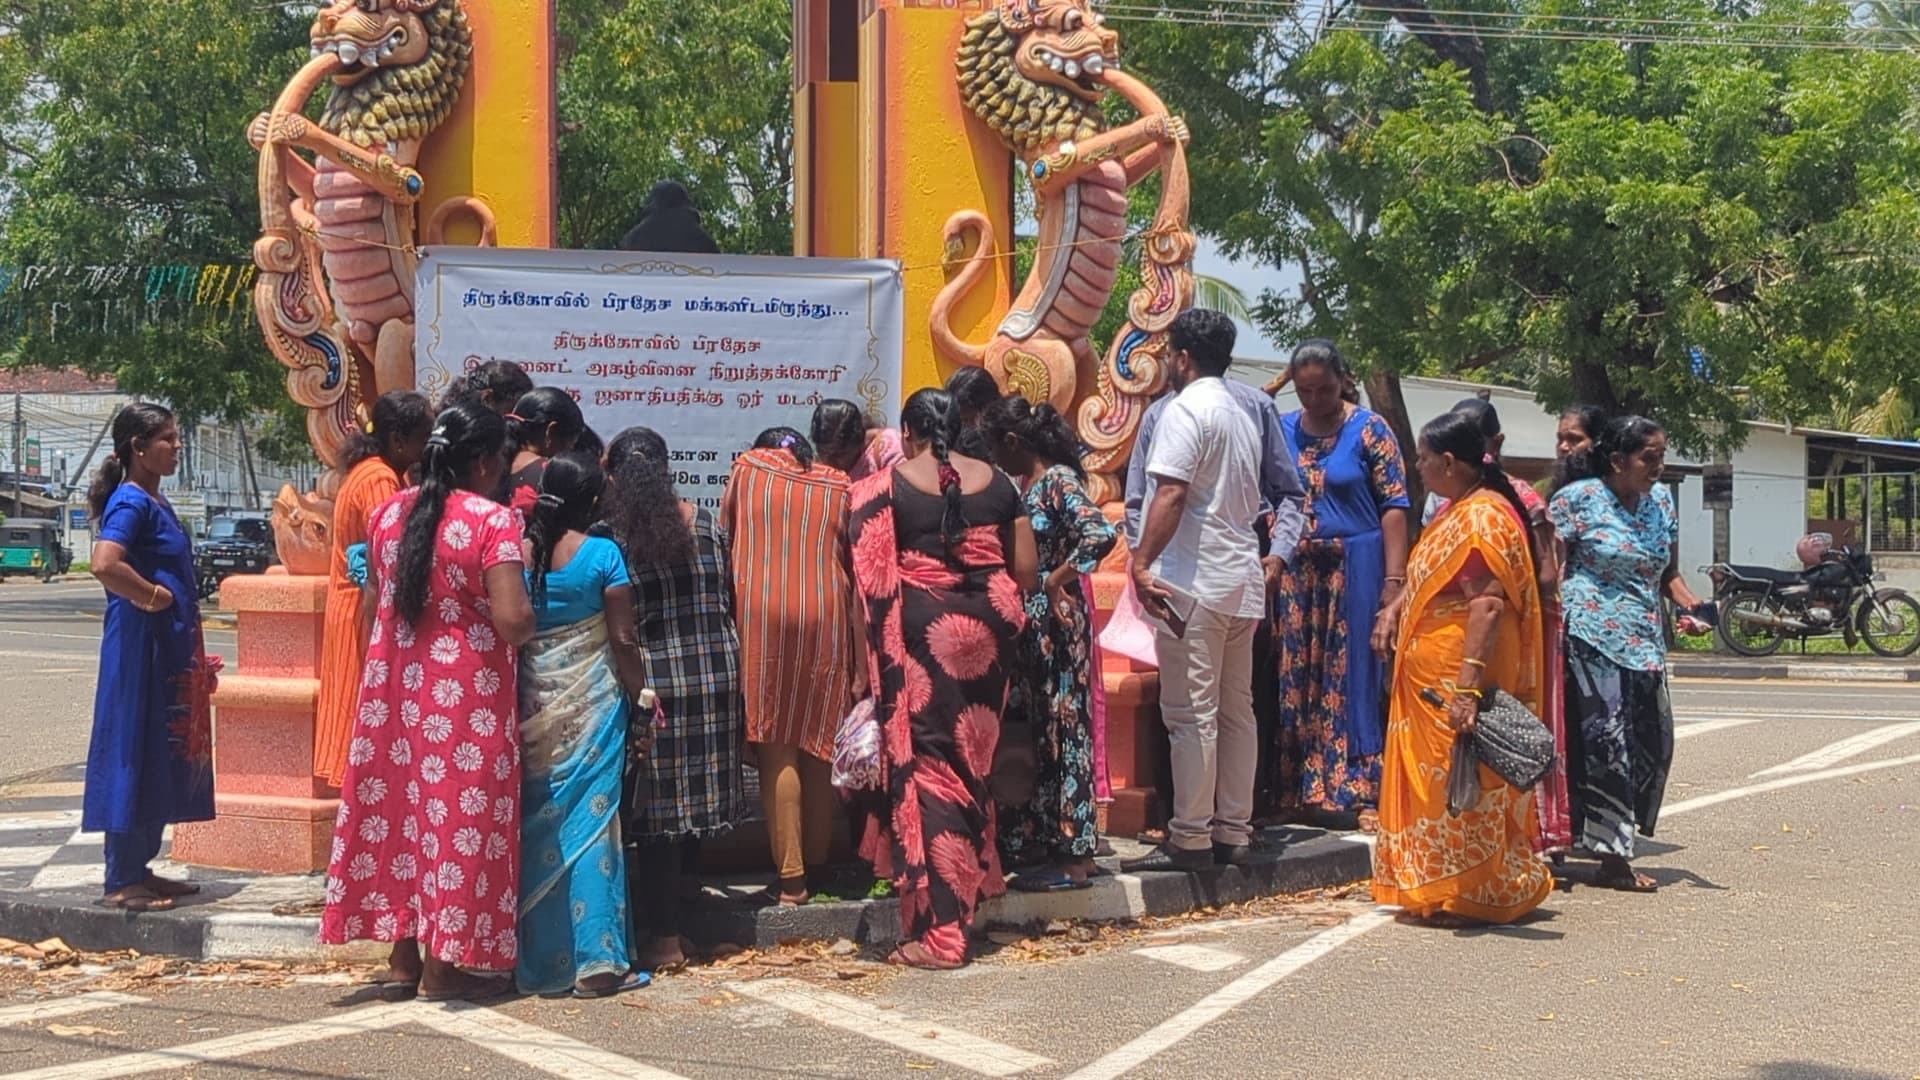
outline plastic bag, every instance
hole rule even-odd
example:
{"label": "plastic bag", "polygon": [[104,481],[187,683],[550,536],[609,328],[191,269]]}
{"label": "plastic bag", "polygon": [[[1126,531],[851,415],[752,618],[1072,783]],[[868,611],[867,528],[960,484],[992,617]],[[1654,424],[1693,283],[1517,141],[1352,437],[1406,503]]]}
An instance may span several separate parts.
{"label": "plastic bag", "polygon": [[830,779],[834,786],[846,790],[879,790],[883,782],[883,741],[873,699],[867,698],[858,703],[842,720],[835,739]]}

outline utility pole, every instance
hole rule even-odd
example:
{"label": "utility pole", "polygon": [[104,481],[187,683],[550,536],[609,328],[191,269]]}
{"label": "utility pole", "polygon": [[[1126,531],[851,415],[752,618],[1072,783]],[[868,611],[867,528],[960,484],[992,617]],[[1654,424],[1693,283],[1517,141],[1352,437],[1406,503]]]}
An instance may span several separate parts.
{"label": "utility pole", "polygon": [[14,516],[24,517],[22,494],[22,475],[24,467],[24,433],[23,394],[15,392],[12,428],[13,490]]}

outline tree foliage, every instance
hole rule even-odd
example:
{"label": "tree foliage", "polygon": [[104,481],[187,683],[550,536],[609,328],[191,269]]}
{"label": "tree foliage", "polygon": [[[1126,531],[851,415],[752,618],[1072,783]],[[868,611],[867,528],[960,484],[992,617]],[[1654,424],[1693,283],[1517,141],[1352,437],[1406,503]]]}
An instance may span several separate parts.
{"label": "tree foliage", "polygon": [[[254,154],[244,139],[245,126],[306,57],[307,18],[284,5],[245,0],[178,0],[165,4],[131,4],[116,0],[43,0],[0,6],[0,263],[77,265],[243,263],[258,231]],[[284,396],[280,375],[254,329],[242,318],[159,322],[105,333],[81,327],[21,326],[0,343],[4,361],[112,374],[131,393],[167,398],[192,417],[232,416],[271,404]]]}
{"label": "tree foliage", "polygon": [[[0,265],[244,264],[258,231],[256,157],[243,136],[247,123],[270,103],[306,58],[312,6],[254,0],[175,0],[162,4],[101,0],[18,0],[0,8]],[[723,250],[767,254],[791,250],[791,129],[788,8],[784,0],[666,3],[659,0],[560,0],[560,241],[564,247],[612,247],[633,221],[653,181],[671,176],[689,184]],[[151,320],[137,327],[21,326],[0,339],[0,362],[114,374],[130,393],[166,398],[192,416],[230,416],[286,407],[283,374],[249,319]],[[303,444],[294,424],[275,426],[281,448]]]}
{"label": "tree foliage", "polygon": [[678,179],[688,186],[721,250],[734,253],[784,254],[792,251],[793,142],[790,8],[786,0],[560,0],[560,241],[566,247],[610,249],[636,220],[645,194],[657,179]]}
{"label": "tree foliage", "polygon": [[[1920,326],[1920,146],[1911,127],[1920,60],[1907,53],[1412,33],[1338,25],[1315,39],[1282,28],[1155,26],[1132,36],[1136,65],[1156,72],[1165,97],[1187,112],[1195,127],[1196,223],[1232,253],[1299,267],[1305,282],[1299,296],[1265,296],[1262,321],[1275,337],[1334,336],[1375,371],[1479,375],[1530,386],[1552,406],[1580,399],[1656,415],[1693,447],[1733,436],[1752,414],[1799,420],[1831,410],[1839,386],[1870,404],[1890,387],[1911,391],[1920,374],[1904,357]],[[1765,5],[1746,18],[1692,0],[1598,0],[1577,9],[1598,18],[1744,21],[1744,40],[1785,40],[1774,24],[1820,25],[1806,40],[1847,41],[1848,11],[1840,5]],[[1564,29],[1560,0],[1514,0],[1496,26]],[[1423,8],[1395,4],[1407,25],[1432,28]]]}

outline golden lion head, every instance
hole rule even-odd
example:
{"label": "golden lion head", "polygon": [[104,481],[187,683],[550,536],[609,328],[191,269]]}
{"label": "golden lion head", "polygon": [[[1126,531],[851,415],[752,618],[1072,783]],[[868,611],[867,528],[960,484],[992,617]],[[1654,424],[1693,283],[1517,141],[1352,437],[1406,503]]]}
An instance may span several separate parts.
{"label": "golden lion head", "polygon": [[999,7],[969,21],[956,57],[958,80],[965,104],[1000,135],[1013,151],[1028,158],[1050,144],[1089,137],[1106,127],[1100,101],[1106,92],[1101,72],[1118,64],[1118,38],[1084,0],[1008,0]]}
{"label": "golden lion head", "polygon": [[366,148],[423,138],[444,120],[458,96],[471,63],[471,34],[461,0],[333,0],[318,13],[310,33],[313,56],[334,52],[341,60],[321,123],[330,132]]}

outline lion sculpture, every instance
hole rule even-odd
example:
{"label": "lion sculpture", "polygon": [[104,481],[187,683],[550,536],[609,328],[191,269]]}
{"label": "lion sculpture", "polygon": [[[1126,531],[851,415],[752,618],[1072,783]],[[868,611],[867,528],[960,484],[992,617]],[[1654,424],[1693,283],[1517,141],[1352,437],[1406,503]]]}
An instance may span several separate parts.
{"label": "lion sculpture", "polygon": [[[319,10],[310,32],[311,58],[291,80],[271,110],[256,117],[246,134],[260,154],[261,235],[253,251],[260,272],[255,288],[256,311],[269,347],[288,370],[289,393],[307,411],[309,440],[328,471],[311,495],[282,491],[274,515],[281,557],[294,573],[325,573],[329,515],[341,451],[366,421],[372,401],[385,391],[414,388],[414,287],[418,242],[438,242],[447,217],[463,209],[480,219],[483,243],[491,243],[493,219],[485,205],[469,197],[447,200],[419,228],[415,210],[425,184],[415,168],[423,141],[450,115],[466,80],[472,56],[471,29],[459,0],[335,0]],[[306,105],[323,82],[332,84],[320,120],[306,118]]]}
{"label": "lion sculpture", "polygon": [[[1115,500],[1143,407],[1164,386],[1164,329],[1191,300],[1193,238],[1186,230],[1187,187],[1184,150],[1189,131],[1142,82],[1121,73],[1117,36],[1084,0],[1012,0],[969,21],[956,57],[962,101],[1015,152],[1035,194],[1039,228],[1034,267],[993,337],[982,346],[963,341],[953,329],[952,309],[988,272],[996,253],[990,219],[978,210],[962,210],[947,222],[944,233],[949,269],[956,272],[932,304],[931,329],[937,350],[952,364],[984,366],[1002,387],[1076,418],[1095,499]],[[1145,286],[1129,300],[1129,319],[1102,362],[1088,336],[1110,298],[1125,246],[1129,190],[1157,170],[1163,170],[1161,209],[1143,239]],[[1101,104],[1108,91],[1118,93],[1138,110],[1140,120],[1109,128]]]}

